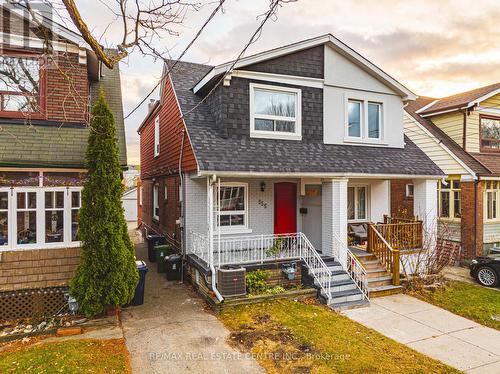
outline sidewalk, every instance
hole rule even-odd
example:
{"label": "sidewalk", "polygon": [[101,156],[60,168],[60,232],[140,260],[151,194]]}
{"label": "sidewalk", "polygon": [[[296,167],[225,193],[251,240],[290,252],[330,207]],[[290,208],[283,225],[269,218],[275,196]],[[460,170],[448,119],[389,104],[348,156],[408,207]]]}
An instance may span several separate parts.
{"label": "sidewalk", "polygon": [[[263,369],[255,361],[229,346],[226,342],[229,332],[216,317],[204,310],[204,302],[188,289],[188,287],[177,282],[167,282],[165,275],[156,273],[156,264],[147,263],[149,269],[146,279],[145,305],[125,309],[122,314],[122,323],[126,345],[129,351],[133,373],[185,373],[189,372],[202,373],[264,373]],[[145,244],[137,244],[136,249],[138,259],[147,259]]]}
{"label": "sidewalk", "polygon": [[468,373],[500,373],[500,331],[486,327],[420,300],[406,295],[394,295],[371,300],[371,307],[349,310],[343,312],[347,317],[375,330],[396,341],[404,344],[417,351]]}

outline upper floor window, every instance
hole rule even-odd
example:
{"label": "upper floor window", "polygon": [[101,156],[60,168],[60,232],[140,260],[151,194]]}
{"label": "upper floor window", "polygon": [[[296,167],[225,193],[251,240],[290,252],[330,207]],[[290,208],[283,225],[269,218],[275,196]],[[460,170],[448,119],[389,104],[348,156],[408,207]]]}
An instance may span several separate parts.
{"label": "upper floor window", "polygon": [[250,83],[250,132],[251,136],[256,137],[301,140],[301,90],[292,88],[284,87],[272,86]]}
{"label": "upper floor window", "polygon": [[42,105],[41,94],[43,84],[41,66],[41,60],[39,57],[31,56],[0,55],[0,112],[7,114],[30,114],[42,112]]}
{"label": "upper floor window", "polygon": [[485,192],[486,196],[485,207],[485,214],[486,220],[496,220],[500,219],[500,181],[486,181],[486,188]]}
{"label": "upper floor window", "polygon": [[157,157],[160,153],[160,121],[159,116],[155,118],[154,135],[154,157]]}
{"label": "upper floor window", "polygon": [[360,140],[364,139],[369,140],[381,140],[382,122],[382,105],[383,104],[364,100],[358,100],[348,99],[347,104],[347,119],[346,128],[347,137]]}
{"label": "upper floor window", "polygon": [[481,146],[481,150],[494,151],[500,152],[500,117],[496,117],[486,116],[480,115],[480,128]]}
{"label": "upper floor window", "polygon": [[461,218],[461,193],[460,180],[456,179],[448,179],[443,182],[438,182],[438,192],[439,216],[442,218],[457,219]]}

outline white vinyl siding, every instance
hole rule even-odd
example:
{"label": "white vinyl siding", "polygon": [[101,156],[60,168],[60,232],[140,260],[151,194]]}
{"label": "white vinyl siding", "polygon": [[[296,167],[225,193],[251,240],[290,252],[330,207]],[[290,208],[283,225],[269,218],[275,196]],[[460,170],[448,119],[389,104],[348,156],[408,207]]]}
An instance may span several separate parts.
{"label": "white vinyl siding", "polygon": [[439,141],[431,134],[424,130],[421,126],[415,119],[405,112],[404,115],[404,121],[405,135],[409,137],[411,141],[417,145],[429,158],[443,170],[443,172],[449,175],[461,175],[468,174],[468,171],[446,150],[441,145]]}

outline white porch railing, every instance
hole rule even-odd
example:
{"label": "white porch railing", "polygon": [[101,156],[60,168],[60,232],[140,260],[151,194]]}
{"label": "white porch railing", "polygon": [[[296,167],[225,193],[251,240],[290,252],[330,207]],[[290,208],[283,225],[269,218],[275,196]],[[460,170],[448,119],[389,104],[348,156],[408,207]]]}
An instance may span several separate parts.
{"label": "white porch railing", "polygon": [[369,299],[369,294],[368,279],[366,271],[358,259],[354,255],[346,244],[340,240],[340,239],[335,233],[333,235],[334,241],[333,249],[334,253],[334,257],[339,261],[343,268],[356,285],[357,287],[363,294],[366,299]]}
{"label": "white porch railing", "polygon": [[190,237],[191,241],[190,250],[187,252],[194,254],[204,261],[208,264],[210,264],[210,248],[208,238],[194,231],[190,231]]}

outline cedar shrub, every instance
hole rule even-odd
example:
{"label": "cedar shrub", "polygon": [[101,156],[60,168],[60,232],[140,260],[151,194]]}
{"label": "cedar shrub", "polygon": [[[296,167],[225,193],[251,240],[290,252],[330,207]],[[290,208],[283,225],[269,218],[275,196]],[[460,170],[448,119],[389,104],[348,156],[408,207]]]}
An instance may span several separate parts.
{"label": "cedar shrub", "polygon": [[101,90],[97,101],[92,110],[89,135],[85,161],[88,174],[82,194],[82,203],[80,211],[80,224],[78,236],[82,244],[80,263],[70,284],[70,293],[79,302],[80,310],[89,317],[102,313],[106,306],[120,306],[129,302],[133,297],[139,277],[135,262],[134,247],[129,237],[121,200],[124,188],[122,184],[122,172],[119,160],[119,153],[113,116],[106,101],[103,90]]}

